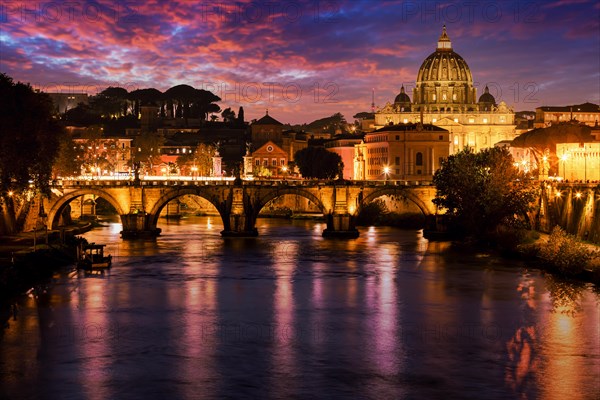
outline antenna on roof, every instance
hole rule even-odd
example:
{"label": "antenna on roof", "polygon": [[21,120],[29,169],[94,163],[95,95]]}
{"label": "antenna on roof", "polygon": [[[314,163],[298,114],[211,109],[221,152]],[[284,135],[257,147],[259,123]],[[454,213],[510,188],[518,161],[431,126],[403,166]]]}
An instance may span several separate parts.
{"label": "antenna on roof", "polygon": [[371,108],[373,114],[375,111],[374,94],[374,88],[372,88],[372,99]]}

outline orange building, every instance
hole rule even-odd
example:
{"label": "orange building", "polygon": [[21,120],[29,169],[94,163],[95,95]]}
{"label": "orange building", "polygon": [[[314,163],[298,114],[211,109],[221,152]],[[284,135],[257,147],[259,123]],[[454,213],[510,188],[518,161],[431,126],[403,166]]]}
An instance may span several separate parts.
{"label": "orange building", "polygon": [[268,140],[267,142],[251,154],[253,162],[253,174],[256,176],[276,176],[283,175],[284,171],[288,164],[289,159],[287,153],[273,142]]}

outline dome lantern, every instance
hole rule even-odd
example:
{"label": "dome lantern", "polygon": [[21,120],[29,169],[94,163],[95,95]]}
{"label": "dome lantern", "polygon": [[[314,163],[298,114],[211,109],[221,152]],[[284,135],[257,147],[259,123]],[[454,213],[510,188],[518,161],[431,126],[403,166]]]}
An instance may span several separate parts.
{"label": "dome lantern", "polygon": [[447,50],[451,51],[452,47],[450,39],[447,34],[445,25],[443,25],[443,29],[439,39],[438,41],[437,48],[438,51],[443,50]]}

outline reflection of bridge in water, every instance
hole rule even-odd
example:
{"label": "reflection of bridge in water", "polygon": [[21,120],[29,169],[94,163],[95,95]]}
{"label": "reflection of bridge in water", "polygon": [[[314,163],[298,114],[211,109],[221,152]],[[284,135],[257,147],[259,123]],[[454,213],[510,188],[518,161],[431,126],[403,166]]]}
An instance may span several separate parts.
{"label": "reflection of bridge in water", "polygon": [[435,187],[422,184],[410,184],[405,181],[311,181],[307,180],[231,181],[140,181],[135,183],[127,180],[119,181],[65,180],[54,185],[52,189],[53,196],[43,201],[48,214],[48,228],[55,229],[59,226],[63,213],[67,212],[69,203],[75,199],[87,195],[94,195],[107,201],[118,211],[123,227],[122,238],[156,236],[161,233],[157,225],[162,209],[170,202],[184,195],[195,195],[205,199],[213,205],[220,214],[223,224],[222,236],[257,236],[255,222],[262,208],[272,200],[285,195],[296,195],[306,198],[320,210],[326,218],[327,228],[323,231],[323,236],[354,237],[359,236],[354,221],[363,206],[383,195],[395,196],[415,204],[425,216],[436,213],[432,200],[435,195]]}

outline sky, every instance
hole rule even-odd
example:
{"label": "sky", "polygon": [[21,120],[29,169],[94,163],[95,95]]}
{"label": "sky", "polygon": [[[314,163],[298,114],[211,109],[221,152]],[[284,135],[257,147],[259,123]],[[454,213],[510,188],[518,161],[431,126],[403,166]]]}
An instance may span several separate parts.
{"label": "sky", "polygon": [[566,105],[600,101],[600,2],[592,0],[409,1],[361,0],[224,1],[158,0],[70,0],[64,1],[0,0],[0,72],[47,92],[86,92],[93,95],[109,86],[120,86],[130,90],[153,87],[163,91],[177,84],[185,84],[212,91],[221,98],[220,108],[243,106],[247,120],[261,117],[266,112],[283,123],[304,123],[340,112],[351,122],[355,113],[370,110],[373,88],[377,108],[393,101],[403,84],[411,96],[420,64],[435,48],[444,23],[454,49],[469,64],[479,96],[487,84],[498,102],[503,100],[516,111],[531,110],[543,105]]}

